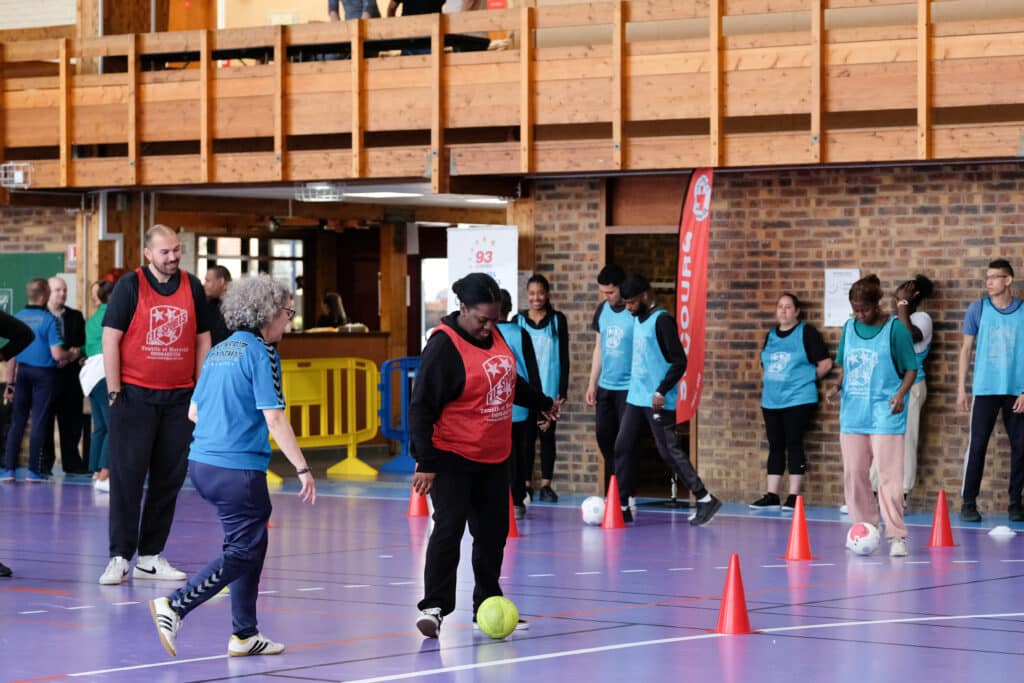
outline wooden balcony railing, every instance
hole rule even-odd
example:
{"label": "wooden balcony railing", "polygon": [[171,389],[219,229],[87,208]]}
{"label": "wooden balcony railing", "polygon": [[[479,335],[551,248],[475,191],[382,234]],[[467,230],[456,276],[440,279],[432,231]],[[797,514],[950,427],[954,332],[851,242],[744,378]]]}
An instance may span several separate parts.
{"label": "wooden balcony railing", "polygon": [[[34,188],[101,187],[427,177],[440,193],[454,176],[612,172],[685,168],[701,165],[728,167],[1014,157],[1024,153],[1024,1],[1014,17],[943,19],[944,1],[909,0],[617,0],[605,2],[325,24],[22,42],[2,44],[0,138],[4,160],[32,161]],[[512,39],[507,50],[445,52],[441,45],[471,43],[476,32],[506,32]],[[427,55],[375,57],[380,50],[405,45],[431,50]],[[85,73],[103,57],[103,73]],[[878,8],[897,10],[878,19]]]}

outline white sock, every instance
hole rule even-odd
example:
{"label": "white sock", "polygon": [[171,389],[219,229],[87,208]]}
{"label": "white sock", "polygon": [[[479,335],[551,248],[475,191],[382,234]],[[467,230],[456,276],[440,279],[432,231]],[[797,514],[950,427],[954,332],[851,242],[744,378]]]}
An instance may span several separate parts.
{"label": "white sock", "polygon": [[711,501],[712,497],[710,492],[696,502],[701,503],[706,503]]}

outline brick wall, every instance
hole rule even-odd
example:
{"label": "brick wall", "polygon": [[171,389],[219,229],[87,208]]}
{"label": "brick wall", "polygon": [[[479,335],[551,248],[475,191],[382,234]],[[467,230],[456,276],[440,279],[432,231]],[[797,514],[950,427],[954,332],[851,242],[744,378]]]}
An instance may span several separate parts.
{"label": "brick wall", "polygon": [[76,239],[74,214],[61,208],[6,207],[0,209],[0,253],[33,252],[64,252],[68,244],[74,243]]}
{"label": "brick wall", "polygon": [[[960,328],[968,303],[982,295],[985,264],[1000,255],[1009,259],[1024,283],[1024,164],[721,173],[716,175],[713,211],[705,393],[699,415],[699,470],[714,492],[731,501],[750,501],[763,490],[766,447],[759,408],[760,368],[757,357],[764,333],[773,323],[776,297],[781,290],[793,290],[807,301],[807,320],[823,328],[823,275],[825,268],[859,268],[863,274],[877,272],[886,290],[921,271],[937,283],[936,297],[922,306],[935,320],[935,337],[927,366],[930,392],[923,416],[919,479],[910,504],[928,510],[940,486],[958,503],[969,417],[955,411],[957,353],[961,337]],[[595,297],[593,279],[602,232],[581,227],[591,221],[584,185],[573,182],[548,185],[538,195],[538,259],[554,284],[556,305],[565,310],[576,331],[592,313]],[[823,405],[807,443],[811,468],[804,484],[810,504],[839,505],[843,496],[836,411]],[[627,267],[672,273],[675,261],[671,236],[613,237],[614,257]],[[979,504],[986,510],[1006,510],[1009,466],[1005,432],[1000,424],[993,436]],[[560,455],[594,453],[590,415],[578,401],[567,414],[571,426],[559,440]],[[590,345],[574,345],[573,399],[585,386]],[[578,465],[570,465],[561,463],[581,486],[593,481],[577,474]],[[822,329],[833,353],[838,342],[838,329]],[[581,209],[577,220],[571,217],[573,203]],[[552,229],[569,231],[551,236]],[[569,286],[568,297],[558,290]]]}
{"label": "brick wall", "polygon": [[595,282],[597,275],[603,265],[603,207],[600,180],[543,181],[535,186],[536,271],[550,280],[552,304],[567,315],[570,339],[570,377],[568,403],[558,426],[556,471],[554,487],[558,491],[589,493],[599,490],[598,465],[600,457],[593,434],[593,414],[584,401],[593,347],[593,334],[589,329],[594,309],[599,300]]}

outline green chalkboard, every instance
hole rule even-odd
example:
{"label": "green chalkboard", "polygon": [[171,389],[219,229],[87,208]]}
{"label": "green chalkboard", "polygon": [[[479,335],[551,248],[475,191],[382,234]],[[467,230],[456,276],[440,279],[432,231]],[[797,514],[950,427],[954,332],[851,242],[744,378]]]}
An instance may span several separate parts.
{"label": "green chalkboard", "polygon": [[26,286],[32,278],[48,278],[64,271],[64,255],[61,251],[54,253],[32,253],[0,254],[0,309],[13,314],[26,306]]}

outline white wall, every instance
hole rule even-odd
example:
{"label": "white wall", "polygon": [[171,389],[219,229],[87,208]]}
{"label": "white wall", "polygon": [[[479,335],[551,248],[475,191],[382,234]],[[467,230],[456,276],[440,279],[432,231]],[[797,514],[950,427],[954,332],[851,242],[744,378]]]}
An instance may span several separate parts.
{"label": "white wall", "polygon": [[65,25],[72,25],[76,23],[76,0],[0,0],[0,30],[32,28]]}

